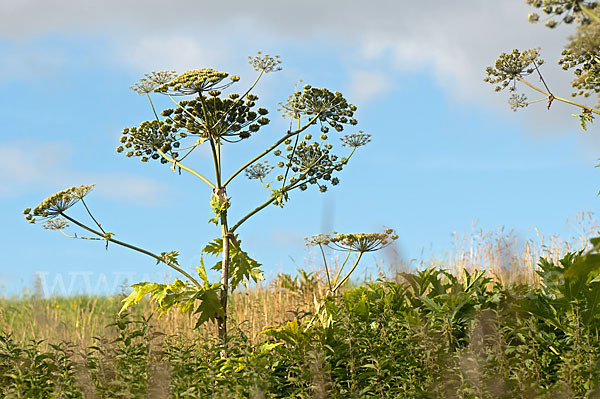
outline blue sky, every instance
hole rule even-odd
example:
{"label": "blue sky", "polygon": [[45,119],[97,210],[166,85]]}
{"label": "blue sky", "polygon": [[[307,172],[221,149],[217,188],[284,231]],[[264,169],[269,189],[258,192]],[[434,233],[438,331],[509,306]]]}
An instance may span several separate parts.
{"label": "blue sky", "polygon": [[[115,292],[124,281],[162,280],[166,271],[149,258],[112,245],[107,252],[100,242],[74,240],[25,222],[21,213],[55,192],[74,185],[97,184],[86,201],[103,226],[118,238],[156,252],[180,250],[182,264],[192,271],[204,243],[218,235],[214,225],[208,225],[210,190],[191,175],[177,175],[157,163],[143,164],[114,152],[122,129],[153,117],[146,101],[128,88],[146,72],[165,69],[183,70],[210,67],[242,76],[239,86],[249,85],[255,77],[246,57],[260,51],[281,55],[283,71],[265,76],[257,90],[260,105],[270,109],[273,122],[256,137],[225,151],[227,169],[233,171],[285,131],[285,121],[276,115],[277,103],[286,99],[297,81],[341,91],[357,107],[358,128],[372,134],[372,142],[360,150],[340,176],[341,184],[327,193],[297,192],[283,210],[272,205],[238,230],[246,250],[263,263],[267,276],[311,266],[314,258],[304,244],[304,237],[323,232],[368,232],[390,227],[398,231],[397,251],[406,262],[423,256],[442,256],[453,248],[454,233],[469,235],[475,225],[485,231],[504,227],[527,240],[536,228],[547,234],[569,234],[566,219],[598,208],[598,170],[594,168],[600,151],[596,125],[584,133],[570,114],[577,111],[555,104],[550,112],[542,106],[512,113],[504,96],[495,93],[483,83],[484,70],[502,50],[540,46],[548,62],[543,71],[555,92],[568,96],[570,76],[554,66],[568,29],[549,30],[526,23],[528,8],[521,1],[461,0],[427,10],[415,2],[382,1],[379,7],[353,6],[339,0],[325,4],[307,1],[293,9],[280,2],[235,3],[226,9],[191,1],[175,1],[167,11],[159,1],[105,1],[101,5],[71,0],[52,3],[32,0],[0,4],[0,83],[3,124],[0,133],[0,192],[2,260],[0,268],[0,295],[15,294],[33,283],[36,273],[43,277],[48,292]],[[263,201],[267,193],[254,183],[241,180],[227,192],[232,198],[231,218],[237,219]],[[190,166],[209,172],[211,164],[206,153],[198,153]],[[365,260],[363,269],[389,258],[383,253]],[[168,108],[168,98],[156,100]]]}

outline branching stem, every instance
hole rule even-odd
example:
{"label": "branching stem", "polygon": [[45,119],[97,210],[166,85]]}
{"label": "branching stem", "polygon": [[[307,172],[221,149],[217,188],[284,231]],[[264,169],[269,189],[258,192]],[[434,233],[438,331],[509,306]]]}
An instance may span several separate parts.
{"label": "branching stem", "polygon": [[552,96],[553,100],[561,101],[562,102],[573,105],[587,111],[600,115],[600,112],[596,110],[582,104],[560,97],[554,96],[549,92],[543,90],[533,85],[520,77],[516,77],[516,79],[523,83],[534,90],[539,92],[547,96],[547,98]]}
{"label": "branching stem", "polygon": [[[230,233],[232,233],[243,223],[252,216],[260,211],[272,203],[277,201],[277,198],[271,198],[265,202],[246,215],[241,219],[230,229]],[[295,187],[292,186],[298,183],[293,183],[281,189],[282,196],[284,196],[286,192]],[[310,170],[312,166],[311,165],[305,172],[299,176],[298,181],[300,181],[307,175]],[[324,154],[323,153],[312,165],[316,164],[323,158]]]}
{"label": "branching stem", "polygon": [[361,252],[359,252],[358,256],[351,269],[339,283],[337,283],[333,290],[334,292],[338,290],[349,278],[356,268],[363,254],[362,250]]}
{"label": "branching stem", "polygon": [[311,125],[320,117],[320,112],[308,122],[301,128],[296,131],[288,133],[287,135],[283,137],[274,144],[264,151],[245,164],[240,168],[232,175],[227,179],[223,185],[224,187],[228,185],[230,181],[234,179],[234,178],[248,167],[270,152],[277,147],[287,139],[299,134],[305,130]]}
{"label": "branching stem", "polygon": [[332,286],[331,282],[330,275],[326,259],[323,248],[321,244],[319,244],[319,246],[322,256],[326,273],[327,280],[328,284],[329,290],[332,291]]}
{"label": "branching stem", "polygon": [[147,255],[167,265],[185,276],[200,289],[203,286],[189,274],[182,269],[178,266],[160,256],[148,251],[130,244],[117,240],[89,227],[86,225],[80,222],[61,212],[60,215],[71,222],[84,229],[88,231],[101,237],[106,240],[125,247],[133,250]]}
{"label": "branching stem", "polygon": [[599,17],[593,13],[586,7],[580,2],[582,1],[577,1],[577,4],[585,14],[594,20],[595,22],[600,23],[600,17]]}
{"label": "branching stem", "polygon": [[338,271],[334,280],[334,284],[337,285],[338,282],[342,272],[350,256],[351,251],[347,251],[347,253],[346,257],[344,261],[340,267]]}
{"label": "branching stem", "polygon": [[242,224],[252,216],[260,211],[269,205],[275,202],[276,202],[276,198],[270,198],[270,199],[266,201],[262,204],[246,215],[235,224],[229,231],[232,233]]}
{"label": "branching stem", "polygon": [[169,162],[172,163],[177,164],[180,168],[185,170],[199,178],[209,185],[213,190],[216,186],[212,183],[202,175],[194,170],[184,165],[183,165],[178,161],[173,159],[168,156],[158,148],[155,148],[158,153],[165,159]]}
{"label": "branching stem", "polygon": [[98,227],[102,232],[102,233],[107,234],[99,223],[94,217],[87,206],[84,200],[84,198],[81,198],[81,201],[85,208],[87,212],[92,219]]}

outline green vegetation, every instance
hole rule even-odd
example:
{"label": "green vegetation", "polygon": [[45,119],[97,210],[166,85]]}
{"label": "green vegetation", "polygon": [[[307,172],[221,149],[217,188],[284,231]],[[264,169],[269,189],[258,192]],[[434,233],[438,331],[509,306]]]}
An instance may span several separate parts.
{"label": "green vegetation", "polygon": [[[539,284],[503,284],[477,269],[456,275],[433,267],[411,273],[399,273],[394,280],[380,279],[353,288],[346,285],[340,295],[328,296],[329,285],[324,275],[304,271],[297,277],[281,274],[273,286],[231,295],[233,327],[224,344],[209,326],[197,329],[189,315],[170,313],[158,320],[150,314],[161,310],[144,300],[137,315],[123,313],[114,319],[120,298],[70,298],[10,300],[0,301],[0,322],[7,327],[0,336],[0,391],[2,397],[189,398],[207,397],[322,398],[483,398],[596,397],[600,381],[600,282],[599,241],[589,252],[570,252],[557,262],[543,257],[538,264]],[[78,327],[65,329],[63,339],[54,341],[28,340],[30,326],[54,318],[57,324],[77,323]],[[88,313],[108,323],[107,327],[97,327],[87,342],[77,340],[83,330],[92,327],[76,315]],[[278,315],[277,324],[263,331],[248,324],[265,310],[272,323]],[[313,322],[322,302],[314,298],[324,298],[328,322]],[[221,356],[225,344],[228,349],[228,357]]]}

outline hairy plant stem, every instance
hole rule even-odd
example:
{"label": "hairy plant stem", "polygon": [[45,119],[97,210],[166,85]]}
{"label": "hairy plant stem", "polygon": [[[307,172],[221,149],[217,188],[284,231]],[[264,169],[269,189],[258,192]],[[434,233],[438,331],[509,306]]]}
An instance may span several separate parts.
{"label": "hairy plant stem", "polygon": [[[229,288],[229,272],[230,250],[229,242],[230,236],[230,232],[228,228],[227,214],[227,210],[223,210],[219,215],[222,237],[222,252],[221,275],[220,298],[220,302],[223,312],[223,316],[217,318],[217,333],[221,342],[225,347],[227,340],[227,311]],[[213,191],[213,195],[217,197],[220,203],[223,204],[228,201],[225,187],[221,183],[221,170],[220,147],[220,143],[212,136],[211,132],[208,132],[212,151],[216,177],[217,186]],[[222,353],[223,358],[227,356],[226,348]]]}
{"label": "hairy plant stem", "polygon": [[[220,212],[220,220],[223,244],[222,251],[222,262],[220,296],[220,301],[223,312],[223,317],[217,317],[217,332],[222,344],[226,345],[227,333],[227,316],[229,269],[229,255],[230,251],[229,244],[230,231],[228,230],[227,219],[227,211]],[[188,168],[184,169],[200,178],[213,188],[213,195],[217,196],[222,204],[227,201],[226,191],[225,190],[226,184],[221,185],[221,172],[220,143],[219,138],[209,130],[210,122],[206,110],[206,104],[201,93],[198,96],[203,106],[204,123],[182,106],[169,95],[172,101],[185,112],[197,121],[199,124],[204,126],[210,142],[214,165],[216,180],[216,185],[214,185],[203,176],[196,172]],[[160,155],[168,159],[163,153],[159,151]],[[227,356],[226,350],[221,356]],[[175,163],[177,161],[171,160]]]}
{"label": "hairy plant stem", "polygon": [[168,262],[165,258],[143,249],[127,243],[117,240],[98,231],[93,229],[86,225],[80,222],[61,212],[60,215],[71,222],[84,229],[88,231],[101,237],[107,241],[117,244],[147,255],[152,257],[158,261],[163,263],[177,271],[186,277],[194,284],[199,288],[202,288],[202,285],[189,274],[179,267],[171,262]]}
{"label": "hairy plant stem", "polygon": [[220,296],[220,301],[223,311],[223,318],[217,318],[218,337],[224,345],[227,338],[227,315],[228,295],[229,265],[229,255],[230,251],[229,240],[229,233],[227,225],[227,211],[221,212],[221,226],[223,245],[223,251]]}

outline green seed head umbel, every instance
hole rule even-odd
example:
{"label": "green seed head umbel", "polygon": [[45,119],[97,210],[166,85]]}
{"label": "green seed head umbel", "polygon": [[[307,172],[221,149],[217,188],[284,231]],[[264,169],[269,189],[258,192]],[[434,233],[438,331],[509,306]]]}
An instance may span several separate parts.
{"label": "green seed head umbel", "polygon": [[379,250],[389,245],[399,237],[392,229],[387,229],[382,233],[361,233],[341,234],[333,233],[332,235],[326,234],[319,234],[306,239],[308,245],[323,245],[335,250],[340,250],[365,253]]}
{"label": "green seed head umbel", "polygon": [[591,1],[557,0],[526,0],[527,3],[540,11],[528,14],[528,21],[535,24],[541,20],[545,22],[545,26],[552,29],[556,27],[561,23],[570,24],[574,22],[586,24],[590,22],[589,16],[582,10],[581,5],[590,11],[597,7],[597,1]]}
{"label": "green seed head umbel", "polygon": [[274,167],[269,165],[267,160],[263,162],[255,164],[247,168],[246,168],[245,172],[246,176],[250,179],[264,179],[270,172]]}
{"label": "green seed head umbel", "polygon": [[557,63],[565,70],[572,70],[575,76],[571,86],[576,90],[571,95],[572,97],[581,96],[588,97],[593,94],[597,95],[600,91],[600,24],[596,23],[589,23],[591,24],[578,26],[577,31],[561,55],[563,56]]}
{"label": "green seed head umbel", "polygon": [[157,87],[154,91],[161,93],[167,93],[175,95],[184,95],[199,94],[203,92],[207,92],[213,90],[221,90],[228,87],[239,80],[239,76],[231,76],[229,80],[225,80],[230,74],[206,68],[186,72],[163,84]]}
{"label": "green seed head umbel", "polygon": [[493,67],[489,65],[486,69],[487,77],[483,80],[489,83],[495,85],[494,90],[499,91],[507,87],[512,83],[514,86],[517,78],[522,78],[534,72],[535,68],[543,64],[543,60],[539,58],[539,49],[533,49],[522,51],[515,49],[509,53],[501,53],[495,62]]}
{"label": "green seed head umbel", "polygon": [[268,54],[263,54],[259,51],[255,57],[249,56],[249,63],[255,71],[267,73],[280,71],[283,69],[280,65],[281,61],[278,55],[276,55],[273,57]]}
{"label": "green seed head umbel", "polygon": [[54,218],[61,214],[87,195],[92,189],[94,185],[83,185],[81,186],[75,186],[56,193],[48,197],[32,210],[31,208],[24,209],[25,218],[31,223],[36,223],[36,217],[45,220]]}
{"label": "green seed head umbel", "polygon": [[144,78],[140,79],[141,80],[129,88],[141,95],[146,94],[152,93],[156,88],[161,86],[169,82],[177,76],[176,71],[161,71],[157,72],[153,72],[144,75]]}

